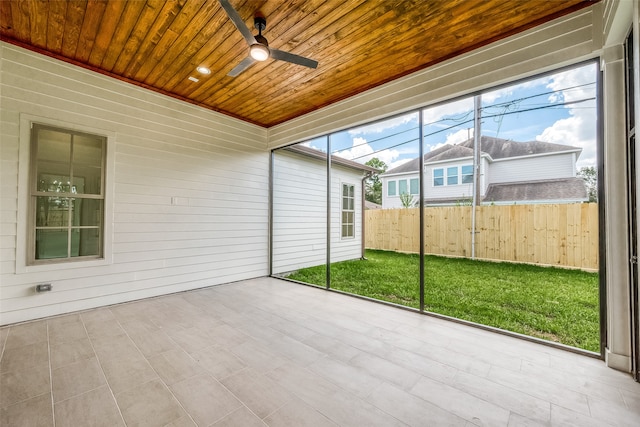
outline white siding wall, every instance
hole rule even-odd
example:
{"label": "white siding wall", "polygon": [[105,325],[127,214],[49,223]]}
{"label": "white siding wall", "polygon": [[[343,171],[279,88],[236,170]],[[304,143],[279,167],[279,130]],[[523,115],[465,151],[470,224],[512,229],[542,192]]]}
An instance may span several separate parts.
{"label": "white siding wall", "polygon": [[573,153],[564,154],[522,158],[495,161],[489,165],[491,177],[491,183],[517,182],[546,179],[567,178],[575,176],[575,165]]}
{"label": "white siding wall", "polygon": [[[326,202],[326,163],[312,158],[285,151],[277,151],[274,158],[273,231],[273,251],[272,258],[274,274],[284,273],[306,267],[326,264],[326,215],[327,211]],[[361,186],[360,181],[363,175],[352,169],[334,166],[332,170],[331,219],[331,262],[359,258],[361,254],[362,219],[361,208]],[[341,239],[341,193],[342,183],[353,184],[355,188],[355,238]]]}
{"label": "white siding wall", "polygon": [[272,238],[273,242],[272,263],[272,273],[277,274],[287,272],[310,266],[326,264],[326,209],[326,164],[289,152],[280,150],[274,154],[273,177],[273,225]]}
{"label": "white siding wall", "polygon": [[[0,42],[1,91],[0,106],[1,209],[0,214],[0,323],[4,324],[103,305],[260,276],[267,274],[268,228],[268,154],[264,129]],[[101,130],[114,136],[112,174],[107,179],[112,185],[112,199],[106,202],[112,209],[112,261],[99,266],[87,267],[80,263],[54,268],[20,268],[26,254],[17,250],[27,237],[17,230],[24,219],[18,217],[23,190],[18,188],[19,174],[27,157],[20,147],[20,119],[26,115]],[[44,282],[53,284],[53,292],[35,295],[33,286]]]}

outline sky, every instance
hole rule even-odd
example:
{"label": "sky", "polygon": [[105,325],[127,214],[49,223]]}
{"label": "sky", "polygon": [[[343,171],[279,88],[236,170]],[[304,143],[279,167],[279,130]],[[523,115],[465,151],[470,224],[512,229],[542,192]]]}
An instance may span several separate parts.
{"label": "sky", "polygon": [[[521,142],[537,140],[583,148],[576,167],[596,166],[596,83],[597,67],[595,62],[494,90],[485,91],[480,96],[482,104],[481,134]],[[376,157],[392,168],[419,156],[419,112],[414,112],[330,135],[332,152],[336,155],[362,163]],[[435,106],[422,110],[425,136],[425,153],[446,144],[457,144],[473,136],[474,103],[473,96]],[[304,144],[326,152],[326,138],[320,138]]]}

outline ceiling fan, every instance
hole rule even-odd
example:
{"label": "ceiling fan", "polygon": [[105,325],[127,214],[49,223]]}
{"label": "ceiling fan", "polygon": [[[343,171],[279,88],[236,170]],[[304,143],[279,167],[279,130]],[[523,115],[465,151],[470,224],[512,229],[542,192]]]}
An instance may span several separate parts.
{"label": "ceiling fan", "polygon": [[258,30],[258,35],[254,36],[228,0],[219,0],[219,2],[226,12],[228,16],[243,36],[249,46],[249,56],[243,60],[228,73],[228,76],[235,77],[245,70],[256,61],[264,61],[270,57],[277,60],[280,60],[315,69],[319,65],[317,61],[294,54],[276,49],[269,48],[267,39],[262,35],[262,31],[266,28],[266,19],[262,16],[255,16],[254,21],[255,28]]}

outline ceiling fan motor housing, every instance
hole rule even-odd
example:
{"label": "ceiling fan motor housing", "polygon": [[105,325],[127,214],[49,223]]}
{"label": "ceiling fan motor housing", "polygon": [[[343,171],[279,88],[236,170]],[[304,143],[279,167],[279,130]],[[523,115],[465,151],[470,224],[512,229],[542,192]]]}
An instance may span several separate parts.
{"label": "ceiling fan motor housing", "polygon": [[254,17],[254,26],[259,32],[260,33],[265,30],[266,26],[266,18],[264,18],[264,17],[259,15]]}
{"label": "ceiling fan motor housing", "polygon": [[268,42],[266,38],[261,35],[256,35],[255,38],[258,44],[261,44],[267,47],[268,47]]}

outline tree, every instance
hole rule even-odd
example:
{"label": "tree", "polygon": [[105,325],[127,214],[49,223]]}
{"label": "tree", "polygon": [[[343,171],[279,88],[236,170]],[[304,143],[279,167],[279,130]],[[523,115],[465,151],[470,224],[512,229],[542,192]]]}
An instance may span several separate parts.
{"label": "tree", "polygon": [[577,176],[581,178],[585,181],[589,202],[597,202],[598,200],[597,169],[593,166],[582,167],[577,173]]}
{"label": "tree", "polygon": [[365,181],[365,199],[368,201],[379,204],[382,204],[382,183],[379,175],[387,170],[388,166],[382,161],[377,158],[372,158],[364,164],[377,169],[381,172],[372,173],[370,177]]}

